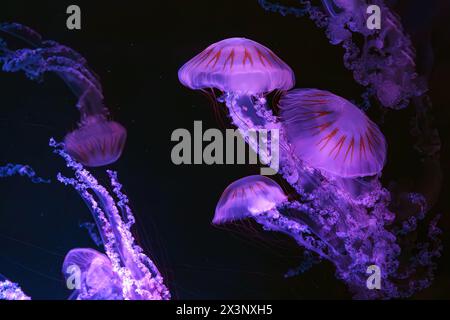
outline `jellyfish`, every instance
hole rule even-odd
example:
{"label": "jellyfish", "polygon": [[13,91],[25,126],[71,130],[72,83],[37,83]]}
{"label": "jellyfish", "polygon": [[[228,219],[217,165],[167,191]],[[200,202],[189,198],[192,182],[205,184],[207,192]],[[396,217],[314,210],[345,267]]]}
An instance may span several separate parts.
{"label": "jellyfish", "polygon": [[87,248],[77,248],[68,252],[64,260],[62,269],[67,282],[73,281],[74,290],[69,299],[78,300],[119,300],[123,299],[121,281],[117,274],[113,270],[111,262],[107,256],[93,249]]}
{"label": "jellyfish", "polygon": [[294,85],[295,79],[292,70],[268,48],[254,41],[244,38],[229,38],[211,45],[180,68],[178,75],[181,83],[189,88],[194,89],[216,88],[224,92],[246,95],[258,95],[276,90],[288,90]]}
{"label": "jellyfish", "polygon": [[78,161],[88,167],[95,167],[104,166],[116,162],[122,154],[127,136],[125,128],[117,122],[109,119],[109,111],[104,105],[103,91],[97,75],[90,70],[85,59],[78,53],[72,49],[52,41],[44,41],[39,34],[27,27],[14,23],[12,24],[0,24],[0,30],[23,40],[33,47],[32,49],[9,50],[4,43],[0,45],[0,64],[3,64],[3,71],[12,72],[23,71],[29,78],[39,80],[45,72],[53,72],[63,79],[78,100],[77,107],[81,115],[79,125],[77,129],[67,134],[64,140],[67,152]]}
{"label": "jellyfish", "polygon": [[[307,105],[294,108],[296,99],[289,99],[309,90],[286,92],[280,115],[276,115],[268,106],[264,94],[271,90],[290,90],[294,84],[294,77],[290,68],[277,60],[271,60],[270,66],[276,66],[277,70],[269,69],[262,72],[252,72],[264,62],[268,65],[265,59],[257,55],[256,46],[251,52],[249,40],[232,38],[214,44],[185,64],[178,72],[180,82],[189,88],[196,89],[216,88],[225,92],[218,100],[226,104],[232,124],[238,128],[245,138],[246,130],[275,129],[279,131],[279,173],[292,188],[296,198],[277,206],[275,216],[266,214],[253,215],[246,205],[255,201],[250,191],[238,193],[243,197],[220,202],[214,221],[219,223],[245,218],[251,218],[268,230],[280,231],[294,238],[299,245],[334,264],[338,278],[344,281],[356,298],[409,297],[416,289],[428,286],[430,277],[429,273],[418,282],[411,278],[411,274],[405,274],[399,267],[400,246],[397,241],[413,230],[407,224],[393,225],[396,215],[390,208],[391,195],[382,185],[379,178],[386,156],[386,142],[379,129],[362,111],[344,99],[328,93],[319,93],[313,100],[303,99]],[[382,275],[384,286],[380,291],[366,291],[366,270],[369,265],[378,265],[383,271]],[[244,139],[260,157],[267,160],[268,156],[250,139]],[[426,209],[419,205],[418,212],[410,218],[415,221],[423,219]],[[321,105],[320,113],[302,115],[302,110],[311,111],[315,103]],[[436,257],[440,247],[431,245],[427,257]],[[428,270],[433,270],[434,265],[429,258],[425,264]],[[421,197],[409,193],[408,197],[422,203]],[[219,210],[224,203],[235,210]],[[327,134],[317,141],[319,135],[313,135],[317,132]],[[320,156],[321,147],[325,155],[330,155],[330,159]],[[419,262],[423,252],[412,258]],[[235,60],[239,63],[237,68],[230,70],[230,65],[235,66]],[[319,147],[307,142],[321,142]],[[273,77],[268,77],[265,72],[273,72]],[[346,153],[348,163],[342,163]],[[276,189],[266,188],[277,195]],[[430,238],[430,243],[435,243],[434,238]],[[272,204],[270,198],[263,198]],[[252,84],[246,80],[247,74]],[[421,284],[412,289],[417,282]],[[239,50],[234,47],[239,43]],[[353,124],[347,122],[352,118]]]}
{"label": "jellyfish", "polygon": [[[382,236],[396,239],[385,246],[386,256],[391,255],[396,251],[395,246],[406,245],[401,251],[417,250],[422,252],[409,258],[410,264],[401,266],[407,271],[401,272],[399,267],[392,268],[389,277],[409,281],[407,285],[392,284],[384,297],[407,297],[428,286],[433,278],[434,258],[439,256],[440,242],[436,225],[440,215],[433,216],[428,226],[427,250],[421,243],[406,240],[406,235],[416,229],[425,216],[429,214],[440,188],[441,175],[439,161],[440,141],[438,131],[433,126],[433,120],[431,100],[427,94],[428,86],[426,82],[427,73],[430,69],[430,44],[426,52],[420,52],[416,57],[416,51],[402,24],[406,17],[397,15],[386,1],[378,0],[368,2],[364,0],[322,0],[322,7],[307,0],[298,0],[299,7],[292,7],[266,0],[259,0],[260,5],[266,10],[279,13],[283,15],[292,14],[298,17],[307,16],[315,22],[318,27],[325,29],[331,44],[343,46],[344,52],[344,66],[352,71],[355,81],[365,88],[360,106],[365,110],[375,101],[381,107],[396,110],[408,107],[415,110],[414,121],[411,121],[411,133],[415,140],[414,148],[419,151],[420,162],[424,164],[423,176],[435,178],[425,179],[423,185],[417,187],[422,194],[405,190],[385,190],[374,178],[371,182],[380,186],[369,188],[370,193],[379,197],[376,201],[369,195],[362,197],[361,202],[368,212],[372,212],[370,219],[379,225],[379,230],[373,234],[378,238]],[[381,30],[367,28],[367,10],[370,4],[381,8]],[[343,178],[334,176],[331,180],[345,189],[349,178],[352,186],[354,181],[365,182],[366,177]],[[411,280],[417,273],[418,264],[427,270],[421,280]],[[376,217],[373,216],[373,203],[377,206]],[[333,174],[327,174],[322,166],[321,172],[329,178]],[[348,213],[354,217],[355,206]],[[419,74],[416,64],[422,68],[422,74]],[[392,260],[400,266],[399,258]],[[419,44],[424,39],[413,39]],[[347,231],[348,238],[355,237]],[[425,181],[434,181],[431,186]],[[346,200],[355,200],[353,195]],[[360,240],[366,243],[368,238]],[[301,150],[296,151],[304,156]],[[428,32],[422,30],[422,35]]]}
{"label": "jellyfish", "polygon": [[[267,106],[265,95],[275,90],[286,91],[293,87],[295,83],[294,73],[289,66],[266,47],[252,40],[244,38],[229,38],[210,45],[206,49],[183,65],[178,72],[178,78],[183,85],[194,90],[199,89],[203,90],[216,88],[225,93],[218,100],[225,103],[233,122],[252,149],[259,154],[261,160],[265,163],[270,163],[270,154],[257,147],[257,141],[248,134],[248,130],[263,129],[279,129],[279,125]],[[290,170],[289,174],[295,174],[295,170]],[[270,143],[269,138],[265,143]]]}
{"label": "jellyfish", "polygon": [[170,294],[157,267],[149,257],[144,254],[143,250],[135,241],[131,229],[135,222],[134,216],[128,205],[128,198],[122,191],[122,186],[118,180],[117,172],[107,170],[114,196],[110,194],[82,164],[73,159],[67,151],[63,143],[58,143],[52,138],[49,145],[54,148],[54,152],[63,158],[66,162],[67,166],[75,171],[75,178],[68,178],[58,173],[57,180],[66,185],[72,186],[77,191],[88,206],[92,214],[107,256],[103,255],[92,249],[75,249],[67,254],[63,268],[63,272],[67,275],[66,268],[78,264],[83,277],[81,283],[82,289],[73,293],[72,298],[81,299],[102,299],[109,298],[131,300],[170,300]]}
{"label": "jellyfish", "polygon": [[295,89],[284,95],[278,104],[281,110],[281,120],[286,130],[287,137],[294,153],[301,159],[310,166],[319,169],[326,174],[332,176],[341,186],[355,196],[358,189],[362,189],[363,180],[357,178],[374,176],[380,174],[386,161],[386,153],[387,145],[384,137],[377,125],[368,118],[364,112],[347,100],[326,91],[315,89]]}
{"label": "jellyfish", "polygon": [[230,221],[239,220],[273,210],[277,205],[282,203],[288,199],[278,184],[272,180],[264,176],[253,175],[237,180],[228,186],[223,193],[217,205],[213,222],[215,224],[219,224]]}
{"label": "jellyfish", "polygon": [[[375,97],[383,107],[394,109],[406,108],[411,101],[421,96],[428,90],[423,78],[418,76],[416,69],[416,55],[415,50],[409,37],[404,30],[400,17],[381,0],[370,1],[360,0],[321,0],[322,6],[313,4],[308,0],[298,0],[300,7],[291,7],[265,0],[259,0],[260,5],[266,10],[279,13],[283,15],[292,14],[299,17],[307,16],[315,22],[317,26],[326,30],[326,34],[331,44],[343,46],[344,52],[344,64],[346,68],[352,71],[355,81],[367,88],[362,96],[365,104],[369,106],[371,97]],[[367,28],[368,16],[367,10],[371,4],[380,7],[382,29]],[[356,42],[354,35],[358,35],[360,41]]]}
{"label": "jellyfish", "polygon": [[0,274],[0,300],[31,300],[31,298],[25,294],[17,283],[12,282],[5,277]]}
{"label": "jellyfish", "polygon": [[331,247],[314,234],[313,230],[305,223],[299,219],[290,219],[280,212],[294,208],[298,203],[290,203],[282,188],[273,180],[267,177],[259,175],[252,175],[237,180],[232,183],[225,189],[218,202],[213,220],[213,224],[220,225],[250,218],[255,220],[267,230],[281,232],[287,234],[293,238],[302,246],[318,254],[320,258],[330,258],[331,251]]}
{"label": "jellyfish", "polygon": [[376,124],[369,119],[361,110],[348,101],[329,92],[315,89],[297,89],[285,94],[280,101],[281,115],[282,121],[286,129],[287,135],[296,154],[312,166],[341,177],[360,177],[376,175],[382,171],[386,157],[386,143],[383,135]]}

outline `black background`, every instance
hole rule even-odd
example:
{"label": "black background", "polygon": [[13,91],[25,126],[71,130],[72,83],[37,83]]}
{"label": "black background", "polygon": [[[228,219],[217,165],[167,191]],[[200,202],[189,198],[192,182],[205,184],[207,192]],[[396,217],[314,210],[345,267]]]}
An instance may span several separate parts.
{"label": "black background", "polygon": [[[128,140],[122,158],[110,168],[117,170],[138,221],[138,239],[148,254],[154,258],[165,277],[174,297],[183,299],[298,298],[351,298],[344,285],[335,279],[332,264],[324,262],[300,277],[285,279],[282,274],[299,263],[302,251],[287,238],[259,231],[255,226],[247,226],[246,231],[218,229],[210,224],[217,201],[225,187],[234,180],[259,171],[257,166],[174,166],[170,159],[172,131],[178,128],[193,129],[193,120],[202,120],[204,128],[219,127],[213,108],[205,97],[180,85],[177,78],[178,67],[210,44],[228,37],[240,36],[252,39],[266,45],[292,67],[296,75],[298,87],[317,87],[357,101],[363,91],[343,65],[341,48],[330,45],[324,33],[306,18],[285,17],[264,11],[255,0],[231,1],[88,1],[1,1],[0,22],[18,22],[29,26],[47,38],[71,47],[82,54],[102,80],[106,102],[114,119],[122,123],[128,130]],[[41,176],[53,179],[50,185],[34,185],[24,178],[9,178],[0,181],[0,273],[21,285],[25,292],[36,299],[65,299],[68,295],[60,270],[65,253],[74,247],[95,247],[85,230],[77,226],[91,219],[89,211],[75,191],[58,183],[55,178],[57,172],[71,173],[47,145],[49,136],[61,140],[67,132],[75,128],[79,115],[74,106],[76,101],[62,81],[54,75],[47,75],[43,84],[30,81],[22,74],[0,74],[0,163],[29,163]],[[397,10],[408,15],[409,27],[432,30],[435,64],[430,85],[437,125],[441,135],[443,173],[447,174],[449,167],[449,91],[448,5],[443,1],[429,1],[437,8],[431,20],[419,1],[398,1]],[[408,130],[411,109],[386,113],[380,126],[388,141],[389,154],[382,181],[415,179],[417,161]],[[439,262],[436,279],[431,287],[415,295],[416,298],[450,298],[450,254],[447,248]],[[443,241],[449,245],[449,189],[445,179],[441,195],[433,211],[445,215],[440,225],[444,229]],[[82,12],[82,31],[66,30],[66,7],[71,4],[80,4]],[[369,112],[375,121],[381,121],[380,113],[376,109]],[[105,182],[103,170],[95,169],[93,173]]]}

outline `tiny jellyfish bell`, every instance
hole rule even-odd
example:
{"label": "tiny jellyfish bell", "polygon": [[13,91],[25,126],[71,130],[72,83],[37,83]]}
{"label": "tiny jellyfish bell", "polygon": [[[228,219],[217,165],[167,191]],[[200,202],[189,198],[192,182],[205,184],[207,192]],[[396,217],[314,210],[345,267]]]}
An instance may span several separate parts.
{"label": "tiny jellyfish bell", "polygon": [[216,88],[224,92],[231,92],[241,94],[254,95],[273,91],[274,90],[288,90],[294,86],[295,82],[294,74],[290,67],[273,53],[270,49],[254,41],[244,38],[229,38],[213,44],[208,47],[202,52],[183,65],[180,69],[178,73],[179,80],[183,85],[192,89],[197,89]]}
{"label": "tiny jellyfish bell", "polygon": [[274,181],[264,176],[256,175],[252,175],[240,179],[230,184],[223,193],[216,207],[213,223],[217,225],[231,222],[259,215],[276,209],[276,206],[286,201],[287,197],[279,185]]}
{"label": "tiny jellyfish bell", "polygon": [[125,128],[120,124],[114,121],[107,121],[97,116],[90,116],[85,118],[79,128],[74,131],[67,134],[64,141],[66,151],[76,160],[89,167],[95,167],[104,166],[115,162],[121,156],[126,140],[127,133]]}
{"label": "tiny jellyfish bell", "polygon": [[381,172],[385,163],[387,146],[383,135],[375,123],[370,120],[360,109],[345,99],[326,91],[315,89],[297,89],[287,93],[280,99],[281,121],[285,128],[289,141],[293,148],[293,152],[310,166],[341,178],[352,178],[372,176]]}
{"label": "tiny jellyfish bell", "polygon": [[94,249],[86,248],[77,248],[68,252],[63,263],[63,273],[69,283],[71,277],[74,281],[73,285],[75,290],[70,299],[89,300],[114,300],[122,298],[122,291],[119,277],[113,271],[112,264],[106,255],[100,253]]}

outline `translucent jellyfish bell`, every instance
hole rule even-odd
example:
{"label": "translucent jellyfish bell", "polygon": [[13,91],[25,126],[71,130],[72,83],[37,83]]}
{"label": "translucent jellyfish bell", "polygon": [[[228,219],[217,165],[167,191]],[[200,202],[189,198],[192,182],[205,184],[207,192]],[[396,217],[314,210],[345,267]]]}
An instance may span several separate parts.
{"label": "translucent jellyfish bell", "polygon": [[284,95],[280,101],[281,117],[289,140],[294,149],[295,154],[312,166],[339,177],[346,178],[370,176],[380,173],[385,163],[387,146],[383,135],[377,126],[359,109],[348,101],[329,92],[315,89],[296,89]]}
{"label": "translucent jellyfish bell", "polygon": [[120,157],[125,144],[127,135],[126,130],[122,125],[114,121],[106,121],[95,116],[90,116],[84,120],[83,124],[76,130],[66,135],[64,142],[67,152],[78,161],[87,166],[92,167],[104,166],[115,162]]}
{"label": "translucent jellyfish bell", "polygon": [[77,105],[81,115],[81,121],[78,128],[74,131],[67,134],[65,140],[66,149],[69,154],[84,165],[91,167],[97,167],[107,165],[113,163],[120,158],[125,145],[127,134],[126,130],[123,126],[116,122],[108,119],[108,111],[103,102],[103,96],[100,83],[93,80],[95,75],[87,77],[70,69],[64,73],[60,72],[58,73],[64,80],[79,99]]}
{"label": "translucent jellyfish bell", "polygon": [[213,224],[220,224],[248,218],[274,209],[279,204],[287,200],[287,198],[280,186],[274,181],[264,176],[254,175],[239,179],[228,186],[223,193],[216,207],[215,214],[213,220]]}
{"label": "translucent jellyfish bell", "polygon": [[87,248],[78,248],[70,251],[66,256],[63,263],[63,272],[67,279],[72,276],[76,275],[79,269],[80,281],[79,288],[75,288],[76,290],[71,297],[86,300],[111,300],[121,298],[122,291],[120,285],[120,280],[113,271],[111,263],[107,256],[95,250]]}
{"label": "translucent jellyfish bell", "polygon": [[290,67],[279,58],[268,48],[254,41],[244,38],[230,38],[218,42],[211,45],[180,68],[178,75],[180,82],[187,87],[194,89],[216,88],[222,91],[253,95],[263,93],[270,92],[277,89],[282,90],[288,90],[294,86],[295,82],[294,74]]}

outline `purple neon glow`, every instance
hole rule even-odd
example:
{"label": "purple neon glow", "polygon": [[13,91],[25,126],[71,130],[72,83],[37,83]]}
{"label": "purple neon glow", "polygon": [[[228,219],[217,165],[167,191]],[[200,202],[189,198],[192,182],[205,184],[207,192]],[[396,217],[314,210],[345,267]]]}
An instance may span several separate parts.
{"label": "purple neon glow", "polygon": [[235,92],[253,94],[268,92],[275,90],[287,90],[293,87],[295,83],[295,78],[291,68],[266,47],[254,41],[244,38],[230,38],[218,42],[211,45],[180,68],[178,75],[180,82],[184,85],[192,89],[197,89],[216,88],[225,92]]}
{"label": "purple neon glow", "polygon": [[126,141],[126,131],[122,125],[114,121],[104,121],[95,116],[90,116],[84,120],[83,125],[78,129],[66,135],[64,142],[66,146],[66,150],[78,161],[89,167],[95,167],[107,165],[115,162],[120,157]]}
{"label": "purple neon glow", "polygon": [[[135,219],[128,205],[128,198],[121,190],[122,186],[118,180],[116,172],[107,170],[114,193],[114,197],[79,163],[74,160],[64,149],[64,144],[58,144],[52,139],[49,144],[54,148],[54,152],[63,157],[67,164],[75,173],[75,178],[67,178],[58,173],[57,180],[66,185],[70,185],[76,189],[90,209],[101,236],[107,258],[109,259],[113,274],[120,278],[120,298],[128,300],[165,300],[170,299],[170,294],[164,283],[161,275],[153,261],[145,254],[140,246],[136,244],[131,229]],[[100,286],[94,288],[98,291],[87,290],[91,285],[84,286],[86,290],[79,292],[75,299],[91,299],[95,298],[106,299],[113,296],[102,296],[101,294],[111,294],[116,298],[117,289],[115,281],[107,283],[113,287],[103,288],[107,281],[104,277],[110,273],[109,266],[101,256],[86,249],[76,249],[67,258],[67,262],[76,261],[84,261],[82,264],[87,276],[93,260],[97,259],[101,266],[100,270],[104,274],[92,274],[93,281]],[[100,294],[99,298],[95,294]]]}
{"label": "purple neon glow", "polygon": [[283,191],[277,183],[267,177],[255,175],[246,177],[238,180],[228,186],[223,193],[217,205],[213,221],[214,224],[221,224],[238,220],[260,214],[273,209],[278,205],[287,200],[287,198]]}
{"label": "purple neon glow", "polygon": [[386,157],[386,143],[383,135],[376,124],[369,119],[363,112],[347,100],[326,91],[314,89],[296,89],[285,94],[280,101],[279,106],[281,110],[281,121],[286,130],[288,139],[296,155],[310,166],[338,176],[347,178],[354,177],[370,176],[380,173],[383,168]]}
{"label": "purple neon glow", "polygon": [[68,153],[78,161],[87,166],[92,167],[104,166],[113,163],[121,156],[126,140],[126,129],[118,123],[110,120],[108,110],[104,105],[103,90],[97,75],[90,69],[85,59],[78,53],[72,49],[53,41],[44,41],[38,33],[28,27],[14,23],[10,24],[0,24],[0,31],[6,32],[31,45],[34,49],[9,50],[5,44],[0,43],[0,62],[3,66],[3,71],[10,72],[23,71],[30,79],[40,80],[46,72],[52,72],[61,77],[78,99],[77,107],[80,112],[81,117],[78,129],[66,135],[65,146]]}
{"label": "purple neon glow", "polygon": [[107,256],[95,250],[88,248],[78,248],[69,251],[64,260],[62,270],[67,280],[77,272],[79,272],[80,279],[77,279],[79,288],[75,288],[70,298],[82,300],[123,300],[121,280],[113,270],[111,262]]}
{"label": "purple neon glow", "polygon": [[[380,131],[362,112],[342,98],[326,93],[327,102],[316,98],[305,105],[304,91],[293,91],[292,98],[300,94],[302,102],[298,108],[298,97],[282,102],[281,115],[276,115],[269,107],[263,91],[248,92],[245,82],[241,88],[238,83],[232,88],[228,87],[218,101],[226,104],[232,123],[245,135],[247,130],[278,129],[280,148],[279,162],[280,168],[279,173],[297,194],[299,200],[275,204],[271,195],[256,203],[269,203],[265,212],[251,213],[246,201],[251,198],[242,193],[233,199],[226,193],[219,202],[214,219],[217,224],[244,218],[252,218],[265,229],[284,233],[295,239],[300,246],[317,255],[317,259],[308,257],[308,261],[329,260],[336,268],[336,276],[344,281],[356,298],[374,299],[379,298],[407,297],[429,285],[435,268],[434,258],[439,257],[441,248],[438,237],[437,218],[430,223],[428,242],[418,243],[415,253],[405,259],[400,245],[414,230],[420,220],[424,219],[427,208],[426,200],[422,195],[414,193],[391,194],[381,184],[377,175],[368,179],[359,177],[381,172],[386,156],[386,144]],[[301,158],[317,152],[310,145],[296,150],[295,146],[317,123],[310,120],[301,122],[301,110],[309,112],[317,101],[326,105],[323,115],[334,121],[334,126],[349,135],[362,135],[372,129],[370,139],[373,144],[373,159],[362,157],[360,165],[340,168],[338,162],[323,162],[319,167],[315,160]],[[382,290],[366,290],[367,267],[374,264],[382,268]],[[252,140],[246,138],[246,142],[263,158],[267,156]],[[196,70],[184,68],[182,80],[196,75]],[[406,220],[396,219],[395,212],[405,211]],[[354,143],[356,161],[358,156],[360,139]],[[327,150],[329,154],[340,142],[340,138]],[[366,136],[364,146],[368,153],[371,146]],[[403,205],[392,201],[392,197],[401,197]],[[243,183],[239,181],[228,188],[237,189]],[[224,88],[227,83],[225,79],[216,86]],[[406,259],[406,266],[399,264]],[[300,266],[299,273],[306,268]],[[243,210],[247,205],[248,213]],[[190,70],[192,75],[186,75]],[[350,119],[355,123],[349,124]]]}

